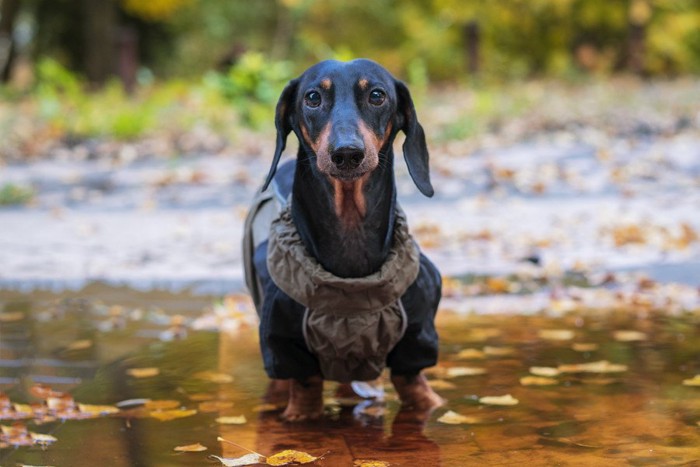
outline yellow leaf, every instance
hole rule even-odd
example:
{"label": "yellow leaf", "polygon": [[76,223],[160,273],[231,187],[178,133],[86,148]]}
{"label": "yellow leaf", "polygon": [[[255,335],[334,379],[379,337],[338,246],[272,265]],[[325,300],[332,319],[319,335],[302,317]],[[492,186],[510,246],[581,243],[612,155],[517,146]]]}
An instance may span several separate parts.
{"label": "yellow leaf", "polygon": [[239,415],[241,416],[225,416],[216,418],[215,421],[220,424],[237,424],[235,425],[245,424],[247,421],[245,416],[243,415]]}
{"label": "yellow leaf", "polygon": [[550,367],[536,367],[532,366],[529,370],[533,375],[547,377],[551,377],[558,376],[560,373],[559,369]]}
{"label": "yellow leaf", "polygon": [[580,352],[590,352],[595,351],[599,348],[598,344],[592,343],[573,343],[571,348],[575,351]]}
{"label": "yellow leaf", "polygon": [[623,342],[628,342],[641,341],[646,340],[647,337],[645,333],[633,330],[621,330],[613,332],[613,336],[616,341]]}
{"label": "yellow leaf", "polygon": [[452,367],[446,369],[446,377],[451,378],[462,376],[468,376],[481,375],[486,373],[486,370],[484,368],[472,367]]}
{"label": "yellow leaf", "polygon": [[479,400],[480,403],[487,405],[512,406],[516,405],[520,402],[509,394],[502,396],[489,396],[481,397]]}
{"label": "yellow leaf", "polygon": [[180,407],[181,403],[176,400],[148,400],[144,403],[144,407],[149,410],[161,410],[174,409]]}
{"label": "yellow leaf", "polygon": [[478,423],[478,420],[476,418],[462,415],[450,410],[437,419],[437,422],[448,424],[471,424]]}
{"label": "yellow leaf", "polygon": [[87,339],[82,339],[84,340],[77,340],[73,342],[66,347],[66,350],[71,351],[83,350],[91,348],[93,346],[93,342],[92,341]]}
{"label": "yellow leaf", "polygon": [[554,385],[559,384],[557,380],[552,378],[539,376],[527,376],[520,378],[520,384],[526,386],[541,386]]}
{"label": "yellow leaf", "polygon": [[514,354],[514,349],[511,347],[504,347],[486,346],[482,349],[487,356],[508,356]]}
{"label": "yellow leaf", "polygon": [[146,368],[132,368],[127,370],[126,373],[131,376],[137,378],[145,378],[152,377],[156,376],[160,374],[160,369],[152,367],[148,367]]}
{"label": "yellow leaf", "polygon": [[153,411],[149,413],[150,416],[157,419],[161,421],[168,421],[180,418],[188,417],[196,414],[198,410],[192,409],[188,410],[182,409],[176,409],[178,410],[173,410]]}
{"label": "yellow leaf", "polygon": [[83,404],[77,403],[79,412],[87,413],[91,414],[95,416],[119,413],[120,411],[117,407],[108,405],[95,405]]}
{"label": "yellow leaf", "polygon": [[267,457],[266,460],[267,465],[276,466],[281,466],[293,463],[304,464],[316,461],[319,457],[314,457],[307,453],[293,450],[284,450],[272,456]]}
{"label": "yellow leaf", "polygon": [[353,465],[353,467],[389,467],[391,464],[387,462],[383,461],[373,460],[361,460],[357,459],[359,460],[354,460]]}
{"label": "yellow leaf", "polygon": [[428,384],[429,384],[431,388],[439,390],[447,390],[456,389],[456,385],[450,382],[441,379],[437,379],[435,380],[428,380]]}
{"label": "yellow leaf", "polygon": [[32,439],[35,444],[48,444],[58,441],[56,440],[58,439],[51,435],[46,434],[42,434],[30,432],[31,433],[29,433]]}
{"label": "yellow leaf", "polygon": [[224,458],[214,455],[209,456],[218,460],[226,467],[240,467],[254,465],[266,462],[265,461],[265,458],[255,453],[250,453],[238,458]]}
{"label": "yellow leaf", "polygon": [[455,358],[460,359],[482,359],[486,356],[484,352],[478,349],[468,348],[469,349],[464,349],[455,355]]}
{"label": "yellow leaf", "polygon": [[696,375],[692,378],[683,380],[683,385],[690,386],[700,386],[700,375]]}
{"label": "yellow leaf", "polygon": [[199,452],[207,450],[208,448],[200,443],[196,443],[194,444],[179,446],[175,447],[174,450],[178,452]]}
{"label": "yellow leaf", "polygon": [[574,331],[570,330],[562,329],[550,329],[546,330],[540,330],[538,334],[540,338],[547,340],[562,341],[569,340],[573,339],[574,335]]}
{"label": "yellow leaf", "polygon": [[622,364],[614,364],[604,360],[604,361],[576,364],[569,364],[561,365],[557,368],[564,373],[614,373],[627,371],[628,367]]}

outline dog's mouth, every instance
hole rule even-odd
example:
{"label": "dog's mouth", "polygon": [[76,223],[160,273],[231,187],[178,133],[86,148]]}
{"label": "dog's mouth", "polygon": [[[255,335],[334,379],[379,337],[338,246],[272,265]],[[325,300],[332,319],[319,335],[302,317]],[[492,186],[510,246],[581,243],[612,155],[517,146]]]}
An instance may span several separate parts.
{"label": "dog's mouth", "polygon": [[328,175],[332,178],[344,183],[354,182],[360,179],[366,175],[370,171],[359,169],[349,171],[335,170],[329,171]]}

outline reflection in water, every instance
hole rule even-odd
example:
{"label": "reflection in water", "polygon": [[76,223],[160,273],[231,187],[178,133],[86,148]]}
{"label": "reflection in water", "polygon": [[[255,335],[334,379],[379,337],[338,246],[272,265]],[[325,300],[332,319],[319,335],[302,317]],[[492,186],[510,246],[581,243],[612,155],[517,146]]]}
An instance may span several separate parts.
{"label": "reflection in water", "polygon": [[[238,458],[251,450],[268,455],[290,448],[323,457],[315,465],[350,466],[358,459],[382,460],[393,465],[539,464],[685,464],[700,460],[700,388],[694,376],[700,373],[700,342],[697,313],[677,313],[673,316],[649,309],[642,315],[625,309],[563,312],[556,316],[528,315],[457,316],[444,311],[439,321],[442,350],[440,366],[430,373],[431,382],[449,403],[424,420],[400,410],[389,384],[387,402],[361,402],[335,398],[334,384],[327,384],[326,416],[319,422],[298,425],[279,422],[279,408],[263,401],[268,382],[262,369],[255,328],[242,298],[218,304],[210,297],[148,293],[94,286],[80,293],[83,299],[65,299],[46,293],[0,295],[0,392],[1,425],[27,428],[27,432],[52,435],[58,440],[48,445],[13,446],[12,430],[5,427],[0,452],[0,465],[140,466],[207,465],[207,454]],[[91,417],[80,404],[116,404],[123,401],[117,414]],[[484,405],[482,397],[510,395],[519,402],[515,406]],[[437,420],[451,410],[468,422],[451,425]],[[173,448],[200,442],[208,451],[177,453]],[[245,416],[245,424],[217,424],[217,418]],[[69,394],[63,398],[44,392],[47,388]],[[243,447],[217,442],[218,435]]]}

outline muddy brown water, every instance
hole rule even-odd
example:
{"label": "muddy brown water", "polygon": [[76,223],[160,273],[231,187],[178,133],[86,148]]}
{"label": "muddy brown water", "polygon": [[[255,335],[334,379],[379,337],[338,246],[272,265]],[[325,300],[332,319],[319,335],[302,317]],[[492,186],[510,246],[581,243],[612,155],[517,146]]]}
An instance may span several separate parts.
{"label": "muddy brown water", "polygon": [[[246,448],[268,456],[288,448],[323,457],[311,465],[350,466],[357,460],[383,461],[396,466],[533,465],[700,465],[700,388],[687,384],[700,370],[700,317],[689,313],[670,316],[662,312],[631,310],[527,316],[514,315],[458,316],[443,311],[438,321],[441,338],[441,363],[428,377],[448,404],[424,418],[400,410],[390,387],[384,403],[361,403],[334,398],[334,385],[327,384],[327,416],[315,423],[290,424],[279,421],[280,410],[263,402],[267,381],[261,364],[255,328],[242,301],[217,304],[218,298],[166,292],[142,292],[94,284],[81,291],[57,295],[49,292],[0,292],[0,392],[1,425],[5,427],[0,450],[0,465],[103,466],[151,466],[222,465],[211,454],[230,458],[246,455]],[[113,414],[87,418],[70,411],[71,403],[112,405],[132,399]],[[523,385],[520,379],[530,375],[531,366],[564,369],[547,386]],[[20,445],[16,429],[53,436],[56,440],[47,444]],[[509,395],[518,400],[516,405],[496,406],[480,403],[480,397]],[[60,404],[37,391],[37,385],[67,394]],[[448,410],[467,417],[467,423],[447,424],[440,419]],[[207,451],[177,453],[174,447],[201,443]],[[188,416],[162,421],[151,415],[159,411]],[[244,424],[222,424],[220,417],[245,416]],[[145,408],[138,399],[175,402]],[[589,372],[569,365],[601,362]],[[244,448],[216,440],[220,436]],[[146,369],[146,375],[134,374],[133,369]]]}

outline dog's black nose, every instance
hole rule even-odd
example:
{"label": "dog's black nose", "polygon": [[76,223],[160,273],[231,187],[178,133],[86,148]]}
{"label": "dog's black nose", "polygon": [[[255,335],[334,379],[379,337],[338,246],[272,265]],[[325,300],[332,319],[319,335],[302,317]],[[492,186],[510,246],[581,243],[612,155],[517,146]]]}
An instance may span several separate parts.
{"label": "dog's black nose", "polygon": [[364,152],[362,149],[355,147],[349,146],[339,148],[332,152],[331,156],[331,160],[337,169],[355,169],[360,165],[364,158]]}

